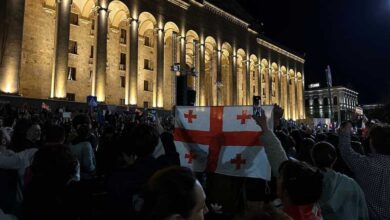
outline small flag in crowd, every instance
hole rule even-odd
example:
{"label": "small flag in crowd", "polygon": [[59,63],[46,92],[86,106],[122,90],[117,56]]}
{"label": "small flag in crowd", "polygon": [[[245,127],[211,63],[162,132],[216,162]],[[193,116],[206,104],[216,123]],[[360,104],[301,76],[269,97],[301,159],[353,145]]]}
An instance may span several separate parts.
{"label": "small flag in crowd", "polygon": [[[252,106],[216,107],[189,107],[176,107],[175,143],[177,151],[180,155],[180,162],[182,166],[186,166],[198,172],[208,171],[231,176],[262,178],[260,179],[270,180],[271,174],[270,166],[263,145],[260,141],[260,137],[262,133],[260,128],[251,117],[252,113]],[[271,121],[272,106],[263,106],[266,115]]]}

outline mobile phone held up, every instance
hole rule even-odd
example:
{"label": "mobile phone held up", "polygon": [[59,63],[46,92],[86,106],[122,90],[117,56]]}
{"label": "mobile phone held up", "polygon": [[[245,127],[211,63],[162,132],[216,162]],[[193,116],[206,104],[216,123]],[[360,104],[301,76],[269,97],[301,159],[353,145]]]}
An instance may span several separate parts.
{"label": "mobile phone held up", "polygon": [[259,96],[253,96],[253,115],[255,116],[259,116],[257,117],[261,116],[261,109],[262,111],[261,104],[261,97]]}

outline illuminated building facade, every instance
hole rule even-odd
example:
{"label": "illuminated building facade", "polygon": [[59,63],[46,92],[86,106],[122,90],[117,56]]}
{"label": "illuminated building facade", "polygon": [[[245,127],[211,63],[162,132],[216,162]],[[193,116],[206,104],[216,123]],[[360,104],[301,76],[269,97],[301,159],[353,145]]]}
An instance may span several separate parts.
{"label": "illuminated building facade", "polygon": [[261,95],[263,105],[276,103],[284,107],[286,118],[299,119],[305,117],[303,96],[304,92],[304,59],[271,42],[252,30],[250,24],[205,0],[70,0],[5,0],[1,3],[1,44],[0,91],[25,97],[38,98],[66,99],[70,101],[84,102],[89,95],[97,96],[98,101],[108,104],[171,109],[173,105],[193,103],[198,106],[215,105],[251,105],[253,95]]}
{"label": "illuminated building facade", "polygon": [[345,120],[349,120],[353,118],[353,116],[357,114],[357,112],[360,108],[357,109],[358,103],[358,92],[341,86],[336,86],[331,88],[331,94],[333,98],[329,99],[329,93],[328,88],[322,88],[310,89],[305,91],[305,96],[306,116],[312,118],[331,118],[331,108],[333,108],[333,115],[334,121],[338,121],[339,123]]}

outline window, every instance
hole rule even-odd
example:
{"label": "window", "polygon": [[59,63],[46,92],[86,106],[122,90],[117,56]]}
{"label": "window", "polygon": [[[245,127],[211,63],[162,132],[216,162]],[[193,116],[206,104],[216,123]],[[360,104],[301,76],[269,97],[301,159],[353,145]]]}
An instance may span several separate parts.
{"label": "window", "polygon": [[253,93],[255,93],[256,89],[255,90],[255,86],[253,86]]}
{"label": "window", "polygon": [[334,105],[338,105],[338,99],[336,95],[333,99],[333,103]]}
{"label": "window", "polygon": [[265,83],[265,76],[263,74],[262,79],[262,83]]}
{"label": "window", "polygon": [[329,105],[328,100],[328,98],[324,98],[323,100],[323,104],[324,106],[328,106]]}
{"label": "window", "polygon": [[319,98],[315,98],[314,97],[313,102],[314,107],[318,107],[319,105]]}
{"label": "window", "polygon": [[253,78],[255,78],[255,71],[253,71],[252,74],[253,74]]}
{"label": "window", "polygon": [[149,91],[149,82],[145,80],[144,83],[144,91]]}
{"label": "window", "polygon": [[144,69],[151,70],[152,71],[153,70],[152,63],[150,60],[146,59],[144,59]]}
{"label": "window", "polygon": [[266,94],[265,89],[264,87],[262,91],[263,91],[263,96],[267,95]]}
{"label": "window", "polygon": [[120,76],[120,84],[121,88],[125,88],[126,83],[125,76]]}
{"label": "window", "polygon": [[121,70],[125,70],[126,68],[126,54],[122,53],[120,55],[120,60],[119,69]]}
{"label": "window", "polygon": [[75,101],[75,94],[73,93],[67,93],[66,95],[66,99],[69,101]]}
{"label": "window", "polygon": [[90,49],[90,58],[93,58],[94,56],[94,46],[92,45]]}
{"label": "window", "polygon": [[144,104],[144,108],[149,108],[149,102],[146,102],[145,100]]}
{"label": "window", "polygon": [[77,25],[79,25],[78,16],[79,15],[75,13],[71,13],[70,16],[70,24]]}
{"label": "window", "polygon": [[305,99],[305,104],[306,108],[308,106],[310,106],[310,100],[309,99]]}
{"label": "window", "polygon": [[76,68],[72,67],[68,67],[68,78],[66,78],[70,81],[76,81]]}
{"label": "window", "polygon": [[152,45],[150,37],[146,36],[144,38],[144,45],[150,47],[152,47]]}
{"label": "window", "polygon": [[120,43],[125,44],[126,44],[126,36],[127,34],[125,29],[121,29],[120,42]]}
{"label": "window", "polygon": [[125,105],[125,99],[123,99],[121,98],[119,102],[120,105]]}
{"label": "window", "polygon": [[89,73],[89,82],[92,82],[93,74],[93,70],[90,70]]}
{"label": "window", "polygon": [[69,45],[68,52],[72,54],[77,54],[77,42],[75,41],[70,40],[69,43]]}
{"label": "window", "polygon": [[95,20],[93,18],[91,21],[91,26],[90,35],[94,35],[95,24]]}

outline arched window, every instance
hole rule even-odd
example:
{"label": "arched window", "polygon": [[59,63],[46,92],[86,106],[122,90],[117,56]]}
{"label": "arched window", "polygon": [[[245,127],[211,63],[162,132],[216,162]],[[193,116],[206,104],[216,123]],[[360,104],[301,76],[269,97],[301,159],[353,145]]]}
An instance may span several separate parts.
{"label": "arched window", "polygon": [[323,104],[324,106],[328,106],[329,104],[328,98],[324,98],[323,100]]}
{"label": "arched window", "polygon": [[338,105],[338,98],[336,95],[333,99],[333,103],[334,105]]}
{"label": "arched window", "polygon": [[310,100],[309,99],[305,99],[305,106],[309,106],[310,104]]}
{"label": "arched window", "polygon": [[314,98],[313,102],[313,106],[316,107],[320,106],[319,105],[319,98]]}

